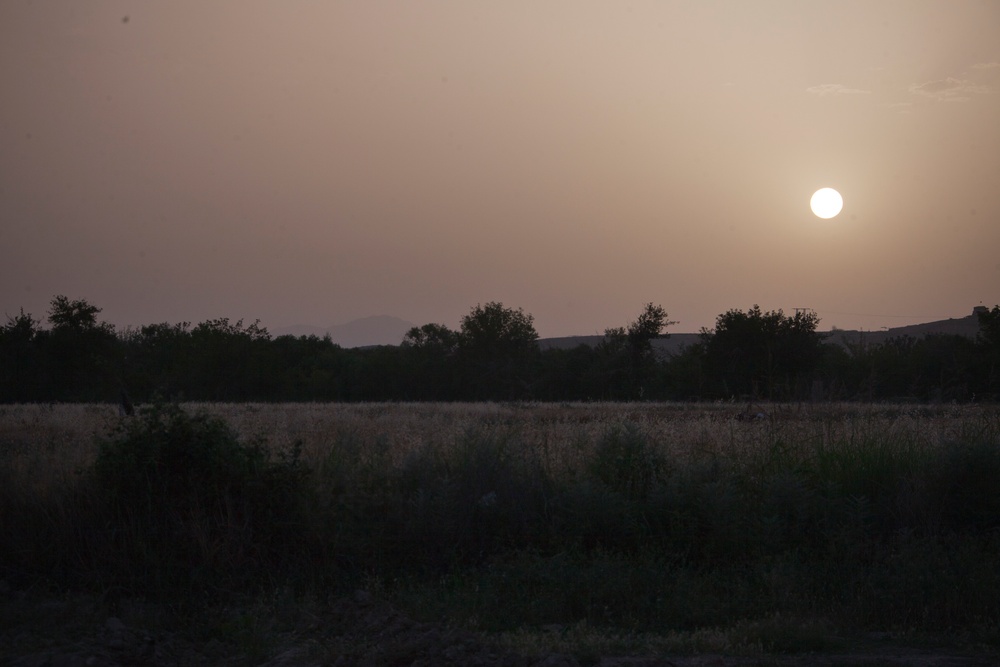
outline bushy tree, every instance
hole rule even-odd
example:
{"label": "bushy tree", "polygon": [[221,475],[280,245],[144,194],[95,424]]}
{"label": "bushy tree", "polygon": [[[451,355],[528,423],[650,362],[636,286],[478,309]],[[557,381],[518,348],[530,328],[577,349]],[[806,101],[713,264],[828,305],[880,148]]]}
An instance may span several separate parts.
{"label": "bushy tree", "polygon": [[285,334],[267,344],[269,369],[266,375],[272,379],[267,385],[273,393],[268,396],[268,400],[298,401],[325,401],[344,400],[346,379],[344,369],[354,351],[348,351],[333,343],[329,335],[320,338],[314,335],[296,337]]}
{"label": "bushy tree", "polygon": [[490,302],[485,305],[478,305],[472,309],[470,313],[462,318],[460,344],[466,350],[481,356],[521,354],[535,348],[538,335],[533,324],[533,316],[525,313],[520,308],[516,309],[505,307],[501,302]]}
{"label": "bushy tree", "polygon": [[22,309],[19,314],[12,317],[8,315],[8,321],[0,330],[0,401],[7,402],[31,400],[39,400],[44,397],[41,379],[43,371],[41,367],[42,361],[36,343],[40,323]]}
{"label": "bushy tree", "polygon": [[19,314],[15,316],[7,316],[8,322],[2,327],[0,327],[0,335],[7,341],[16,341],[26,343],[32,343],[39,330],[39,326],[40,322],[32,317],[30,313],[27,315],[21,307]]}
{"label": "bushy tree", "polygon": [[580,344],[570,349],[549,348],[540,353],[540,369],[536,397],[541,400],[586,400],[604,398],[606,394],[603,380],[595,370],[599,365],[599,356],[595,348],[585,344]]}
{"label": "bushy tree", "polygon": [[405,369],[409,376],[409,397],[424,400],[447,400],[459,398],[456,388],[456,354],[459,344],[460,335],[443,324],[428,323],[420,327],[413,327],[405,335],[401,345],[404,356]]}
{"label": "bushy tree", "polygon": [[730,310],[718,317],[714,331],[703,330],[707,361],[724,394],[745,396],[755,398],[788,398],[803,391],[802,384],[810,378],[822,354],[822,336],[817,332],[818,318],[812,311],[797,311],[794,316],[787,316],[780,310],[763,312],[757,304],[747,311]]}
{"label": "bushy tree", "polygon": [[667,311],[660,305],[651,302],[646,304],[637,319],[624,327],[610,328],[605,330],[605,338],[599,346],[599,350],[608,366],[608,380],[613,398],[641,398],[647,396],[646,389],[656,375],[659,364],[653,346],[653,340],[669,336],[664,330],[674,322],[669,321]]}
{"label": "bushy tree", "polygon": [[978,311],[977,316],[980,328],[977,337],[977,346],[982,359],[985,378],[983,382],[986,392],[994,396],[1000,396],[1000,305],[996,305],[991,309]]}
{"label": "bushy tree", "polygon": [[404,336],[401,346],[442,355],[448,355],[454,353],[457,348],[459,339],[458,334],[450,329],[446,325],[430,323],[419,327],[412,327]]}
{"label": "bushy tree", "polygon": [[469,398],[489,398],[498,399],[527,398],[531,395],[530,378],[531,367],[538,354],[537,341],[538,335],[534,327],[533,316],[520,309],[509,308],[498,302],[490,302],[485,305],[477,305],[462,320],[458,343],[458,348],[463,361],[464,384]]}
{"label": "bushy tree", "polygon": [[260,326],[259,320],[245,326],[242,319],[232,324],[227,317],[201,322],[191,332],[192,353],[188,359],[188,377],[196,380],[197,391],[209,400],[248,400],[261,394],[270,381],[267,375],[267,365],[264,360],[271,338],[266,328]]}
{"label": "bushy tree", "polygon": [[96,316],[102,309],[83,300],[69,300],[66,296],[58,295],[51,301],[48,319],[53,331],[70,331],[80,334],[98,329],[108,331],[113,330],[110,325],[98,322]]}
{"label": "bushy tree", "polygon": [[197,398],[196,394],[187,393],[190,389],[183,377],[186,361],[192,354],[190,323],[184,322],[172,325],[165,322],[127,330],[118,335],[125,349],[125,369],[124,382],[132,396],[147,399],[155,395],[174,397],[184,394],[191,398]]}
{"label": "bushy tree", "polygon": [[58,400],[82,400],[87,401],[116,400],[120,392],[123,360],[113,325],[98,321],[97,315],[102,309],[83,300],[71,300],[61,294],[51,300],[48,321],[52,328],[38,339],[48,363],[47,382]]}

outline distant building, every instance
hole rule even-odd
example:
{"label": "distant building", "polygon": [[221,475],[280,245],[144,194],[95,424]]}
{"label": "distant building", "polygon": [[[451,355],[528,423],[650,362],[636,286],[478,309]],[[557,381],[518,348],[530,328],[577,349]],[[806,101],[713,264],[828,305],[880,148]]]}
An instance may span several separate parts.
{"label": "distant building", "polygon": [[980,313],[984,314],[988,312],[989,309],[985,306],[980,305],[973,308],[973,315],[978,317]]}

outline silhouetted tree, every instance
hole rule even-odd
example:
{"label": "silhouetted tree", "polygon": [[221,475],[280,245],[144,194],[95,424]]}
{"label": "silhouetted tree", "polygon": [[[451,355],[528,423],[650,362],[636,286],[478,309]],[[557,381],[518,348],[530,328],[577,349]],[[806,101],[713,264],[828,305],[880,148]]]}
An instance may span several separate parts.
{"label": "silhouetted tree", "polygon": [[431,323],[418,327],[413,327],[405,334],[402,343],[403,347],[432,352],[443,356],[454,353],[458,346],[459,335],[444,325]]}
{"label": "silhouetted tree", "polygon": [[597,353],[594,347],[583,344],[569,349],[552,348],[542,351],[539,356],[539,370],[535,396],[541,400],[588,400],[605,398],[604,387],[594,370],[597,366]]}
{"label": "silhouetted tree", "polygon": [[405,334],[401,347],[405,356],[405,370],[409,381],[408,398],[419,400],[446,400],[459,398],[456,388],[457,372],[456,354],[459,344],[460,334],[443,325],[431,323],[418,327],[413,327]]}
{"label": "silhouetted tree", "polygon": [[125,383],[136,400],[149,400],[155,395],[170,398],[178,398],[183,395],[192,398],[198,398],[197,392],[191,393],[193,385],[186,381],[188,364],[194,352],[191,338],[190,323],[184,322],[173,324],[164,323],[144,325],[136,329],[129,329],[121,333],[119,337],[125,349]]}
{"label": "silhouetted tree", "polygon": [[110,325],[97,322],[96,315],[103,310],[83,300],[77,300],[71,301],[63,295],[58,295],[51,301],[48,319],[53,331],[70,331],[78,334],[98,329],[111,330]]}
{"label": "silhouetted tree", "polygon": [[[646,304],[638,318],[624,327],[610,328],[605,330],[605,339],[599,345],[599,351],[608,365],[608,381],[614,398],[639,398],[652,396],[646,392],[660,365],[656,357],[652,342],[656,339],[667,337],[666,328],[675,322],[669,321],[667,311],[660,305],[655,305],[651,302]],[[618,390],[623,390],[623,395],[617,396]]]}
{"label": "silhouetted tree", "polygon": [[930,334],[919,340],[908,360],[908,366],[913,374],[914,393],[924,400],[946,400],[951,401],[966,400],[970,397],[975,380],[974,371],[977,364],[975,342],[965,336],[950,334]]}
{"label": "silhouetted tree", "polygon": [[267,400],[318,401],[346,400],[346,378],[345,368],[348,359],[354,357],[354,351],[348,351],[333,343],[329,335],[320,338],[314,335],[296,337],[287,335],[276,338],[268,344],[268,367],[267,376],[271,378]]}
{"label": "silhouetted tree", "polygon": [[706,346],[706,358],[712,373],[720,383],[724,394],[745,396],[751,398],[787,398],[801,391],[800,382],[810,378],[822,353],[822,336],[815,331],[819,320],[813,312],[799,311],[792,317],[785,316],[781,310],[764,312],[755,304],[749,311],[730,310],[718,317],[714,331],[703,330],[702,336]]}
{"label": "silhouetted tree", "polygon": [[909,398],[923,400],[994,400],[1000,397],[1000,307],[977,310],[981,328],[976,341],[953,335],[893,338],[877,345],[868,343],[824,344],[816,329],[818,319],[808,311],[785,317],[782,311],[732,310],[718,316],[714,330],[703,330],[702,341],[669,358],[658,358],[654,344],[671,323],[662,307],[648,302],[634,323],[606,330],[604,341],[595,347],[539,350],[532,316],[494,301],[471,309],[458,332],[436,323],[410,329],[401,345],[346,351],[327,338],[282,336],[274,341],[258,321],[248,326],[222,318],[196,325],[162,323],[117,331],[99,320],[100,307],[60,295],[52,299],[47,330],[23,310],[0,327],[0,401],[118,401],[124,388],[132,400],[143,403],[156,395],[194,400],[493,400],[516,399],[568,400],[657,398],[698,399],[733,395],[779,399],[808,396],[815,380],[823,380],[825,396],[850,400]]}
{"label": "silhouetted tree", "polygon": [[694,344],[685,346],[681,351],[665,361],[666,375],[666,389],[668,397],[678,400],[699,400],[705,398],[708,392],[708,385],[710,380],[706,367],[705,343],[701,342]]}
{"label": "silhouetted tree", "polygon": [[982,367],[985,371],[984,386],[985,392],[991,395],[995,398],[1000,397],[1000,305],[995,305],[992,309],[976,311],[980,329],[976,341],[977,347],[982,360]]}
{"label": "silhouetted tree", "polygon": [[7,402],[44,400],[44,392],[42,361],[36,341],[40,323],[22,309],[19,314],[13,317],[9,316],[6,324],[0,328],[0,401]]}
{"label": "silhouetted tree", "polygon": [[191,388],[204,400],[248,400],[265,392],[270,380],[267,376],[264,355],[271,339],[267,329],[259,325],[259,320],[247,326],[243,326],[243,319],[231,324],[228,318],[221,318],[200,323],[191,331],[192,355],[187,359],[188,377],[197,382]]}
{"label": "silhouetted tree", "polygon": [[519,309],[506,308],[501,302],[490,302],[485,305],[478,305],[462,319],[458,348],[462,359],[465,363],[463,367],[465,386],[469,398],[527,398],[531,395],[530,378],[531,366],[536,359],[538,351],[537,344],[538,335],[533,324],[533,317]]}
{"label": "silhouetted tree", "polygon": [[121,351],[112,325],[97,320],[97,315],[102,310],[84,300],[71,300],[59,294],[51,301],[48,319],[51,329],[38,337],[49,358],[49,382],[58,400],[115,401],[121,385],[122,364]]}
{"label": "silhouetted tree", "polygon": [[847,347],[840,344],[827,342],[822,345],[822,352],[816,368],[816,375],[823,383],[824,396],[830,400],[845,400],[857,398],[857,394],[864,372],[863,365],[858,363]]}

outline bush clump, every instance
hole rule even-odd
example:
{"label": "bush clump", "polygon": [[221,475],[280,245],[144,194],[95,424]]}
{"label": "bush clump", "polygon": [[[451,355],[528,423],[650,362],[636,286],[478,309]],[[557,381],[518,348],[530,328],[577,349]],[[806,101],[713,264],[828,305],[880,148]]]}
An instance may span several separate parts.
{"label": "bush clump", "polygon": [[122,419],[110,435],[99,441],[99,452],[92,469],[96,495],[109,526],[117,583],[130,587],[184,589],[221,585],[234,576],[246,579],[265,573],[271,577],[306,538],[306,466],[300,461],[297,447],[276,457],[261,443],[243,443],[223,420],[204,414],[190,415],[177,406],[159,404],[142,410],[135,419]]}
{"label": "bush clump", "polygon": [[652,489],[662,482],[667,472],[666,460],[656,445],[638,425],[631,421],[623,424],[614,426],[607,430],[597,443],[594,457],[590,465],[591,474],[609,489],[632,500],[645,500]]}

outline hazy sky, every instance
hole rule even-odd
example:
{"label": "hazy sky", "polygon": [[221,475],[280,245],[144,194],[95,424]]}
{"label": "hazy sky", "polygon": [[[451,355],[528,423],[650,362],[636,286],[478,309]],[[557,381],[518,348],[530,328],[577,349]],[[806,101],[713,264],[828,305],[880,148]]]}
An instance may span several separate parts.
{"label": "hazy sky", "polygon": [[[177,0],[153,2],[3,0],[0,11],[0,316],[24,309],[42,319],[54,294],[89,300],[115,325],[245,318],[273,328],[300,323],[329,325],[380,313],[456,327],[474,305],[496,300],[531,313],[542,337],[591,333],[628,323],[649,300],[664,305],[679,332],[696,332],[729,308],[814,308],[824,329],[894,326],[969,314],[973,306],[1000,303],[1000,1],[977,1],[569,1]],[[809,211],[810,195],[824,185],[839,189],[846,203],[839,217],[822,221]]]}

